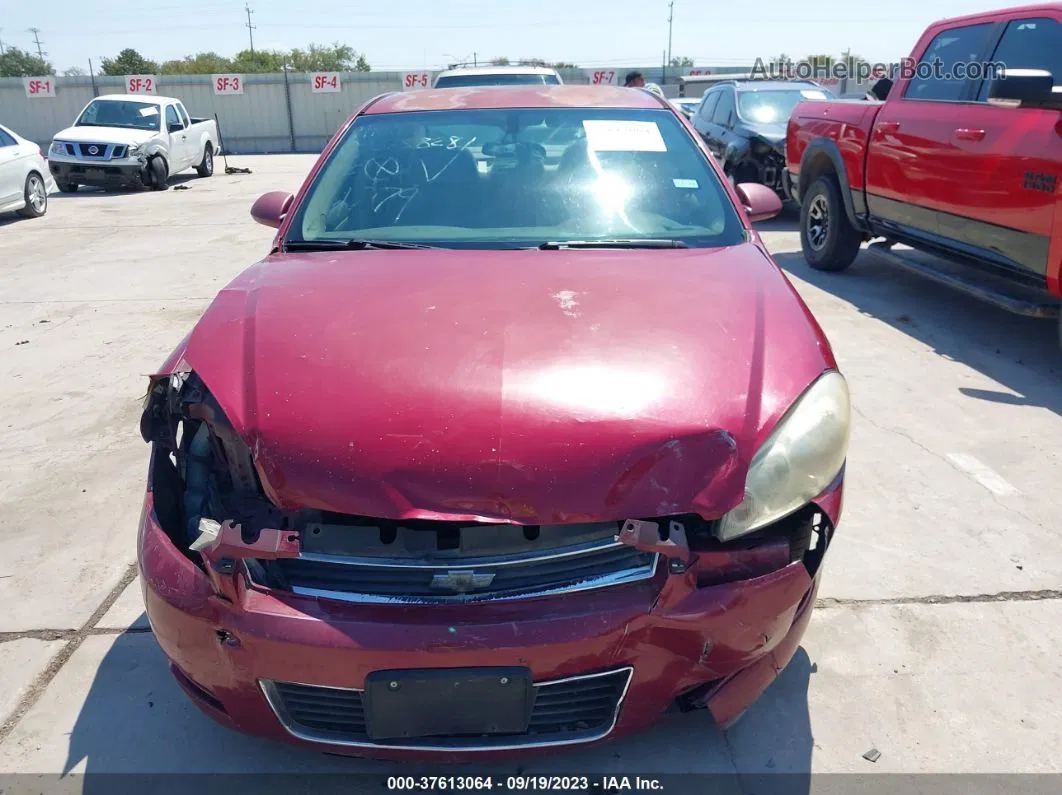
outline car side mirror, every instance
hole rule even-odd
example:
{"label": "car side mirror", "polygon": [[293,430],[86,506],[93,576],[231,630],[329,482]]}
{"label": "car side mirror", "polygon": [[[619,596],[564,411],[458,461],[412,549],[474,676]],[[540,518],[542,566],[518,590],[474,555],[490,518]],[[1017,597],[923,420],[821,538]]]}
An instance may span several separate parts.
{"label": "car side mirror", "polygon": [[760,183],[742,183],[735,186],[735,191],[741,200],[746,213],[753,222],[765,220],[776,217],[782,211],[782,201],[772,189]]}
{"label": "car side mirror", "polygon": [[889,78],[885,77],[878,80],[871,89],[869,93],[876,99],[880,101],[885,101],[893,85],[893,81]]}
{"label": "car side mirror", "polygon": [[259,223],[272,228],[280,228],[294,198],[292,194],[281,191],[273,191],[264,194],[257,199],[252,206],[250,213],[253,219]]}
{"label": "car side mirror", "polygon": [[183,131],[184,127],[182,123],[178,122],[172,122],[168,124],[168,131],[171,133],[175,133]]}
{"label": "car side mirror", "polygon": [[1009,107],[1062,109],[1062,93],[1054,90],[1054,77],[1049,71],[1034,69],[1005,69],[1001,75],[992,80],[989,88],[988,103],[999,106]]}

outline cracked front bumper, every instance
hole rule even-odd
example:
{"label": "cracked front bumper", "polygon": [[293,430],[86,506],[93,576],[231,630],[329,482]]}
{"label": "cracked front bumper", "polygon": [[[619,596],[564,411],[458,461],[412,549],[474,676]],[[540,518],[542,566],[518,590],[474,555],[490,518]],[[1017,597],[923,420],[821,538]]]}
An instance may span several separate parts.
{"label": "cracked front bumper", "polygon": [[120,161],[103,161],[99,162],[87,161],[59,160],[50,158],[48,162],[51,174],[57,183],[88,185],[100,187],[123,187],[144,185],[145,166],[135,158],[130,158]]}
{"label": "cracked front bumper", "polygon": [[[696,565],[682,574],[669,574],[664,560],[653,579],[638,584],[518,602],[500,601],[459,605],[355,605],[257,588],[236,567],[234,601],[221,597],[204,571],[178,550],[159,524],[149,490],[140,522],[138,556],[147,612],[153,630],[183,690],[212,718],[236,730],[338,753],[396,759],[484,758],[553,746],[589,743],[647,728],[680,698],[686,706],[707,707],[720,725],[728,725],[759,697],[795,653],[813,610],[820,568],[812,576],[803,562],[790,563],[762,575],[706,587]],[[536,690],[597,677],[612,677],[623,687],[610,720],[598,730],[561,736],[521,735],[482,741],[375,743],[356,733],[325,731],[297,722],[282,700],[288,692],[315,705],[358,703],[368,675],[384,669],[528,667]],[[840,484],[816,504],[835,522],[840,510]]]}

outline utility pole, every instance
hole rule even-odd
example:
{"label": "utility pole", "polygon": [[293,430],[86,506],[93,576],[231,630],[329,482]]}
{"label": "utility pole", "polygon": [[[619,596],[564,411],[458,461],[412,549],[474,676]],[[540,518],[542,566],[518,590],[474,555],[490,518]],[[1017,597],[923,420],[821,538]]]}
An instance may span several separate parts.
{"label": "utility pole", "polygon": [[840,93],[842,96],[847,92],[849,73],[851,70],[852,66],[850,62],[850,48],[846,48],[843,54],[844,71],[841,80]]}
{"label": "utility pole", "polygon": [[253,30],[257,27],[251,23],[251,16],[254,12],[249,8],[249,3],[245,3],[245,9],[247,17],[247,21],[246,26],[249,32],[250,46],[250,53],[254,55],[253,34]]}
{"label": "utility pole", "polygon": [[92,61],[89,57],[88,62],[90,78],[94,98],[99,96],[98,90],[95,79]]}
{"label": "utility pole", "polygon": [[34,34],[35,42],[39,58],[43,61],[46,54],[42,49],[42,45],[39,38],[40,29],[34,27],[27,30]]}
{"label": "utility pole", "polygon": [[[0,55],[4,55],[6,51],[2,39],[0,39]],[[0,31],[2,31],[2,28],[0,28]]]}
{"label": "utility pole", "polygon": [[478,67],[478,61],[477,54],[475,51],[473,54],[474,67]]}
{"label": "utility pole", "polygon": [[[669,8],[668,25],[668,45],[666,57],[666,65],[671,66],[672,50],[673,11],[675,0],[670,0],[668,7]],[[666,83],[666,73],[665,71],[664,80]]]}

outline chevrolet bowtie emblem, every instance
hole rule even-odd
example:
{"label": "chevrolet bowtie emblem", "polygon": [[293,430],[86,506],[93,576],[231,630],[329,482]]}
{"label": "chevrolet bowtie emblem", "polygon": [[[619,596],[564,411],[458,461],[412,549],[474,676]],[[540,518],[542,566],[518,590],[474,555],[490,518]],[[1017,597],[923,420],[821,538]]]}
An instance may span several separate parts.
{"label": "chevrolet bowtie emblem", "polygon": [[431,583],[433,589],[447,590],[456,593],[466,593],[489,586],[495,578],[496,574],[488,572],[478,572],[467,570],[454,570],[434,574]]}

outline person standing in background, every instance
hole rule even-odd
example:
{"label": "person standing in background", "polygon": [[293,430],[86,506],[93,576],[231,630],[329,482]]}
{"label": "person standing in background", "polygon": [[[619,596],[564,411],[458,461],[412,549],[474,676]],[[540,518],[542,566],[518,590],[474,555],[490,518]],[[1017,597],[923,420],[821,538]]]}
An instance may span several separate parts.
{"label": "person standing in background", "polygon": [[644,76],[639,71],[630,71],[625,77],[624,87],[644,87],[646,83]]}

